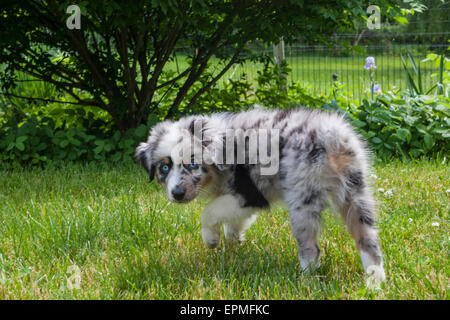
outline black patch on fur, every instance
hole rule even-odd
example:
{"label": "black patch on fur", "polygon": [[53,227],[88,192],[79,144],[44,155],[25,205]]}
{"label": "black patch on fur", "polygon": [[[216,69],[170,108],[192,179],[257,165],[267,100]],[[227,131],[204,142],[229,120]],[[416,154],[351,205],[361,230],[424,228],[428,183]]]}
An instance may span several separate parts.
{"label": "black patch on fur", "polygon": [[192,136],[193,134],[194,136],[194,132],[196,119],[194,118],[191,122],[188,128],[188,129]]}
{"label": "black patch on fur", "polygon": [[[151,157],[152,152],[157,149],[161,138],[165,133],[166,135],[166,129],[162,128],[159,132],[155,133],[157,136],[156,140],[152,144],[148,144],[147,148],[143,151],[138,154],[137,155],[138,158],[141,165],[142,166],[146,169],[149,174],[150,182],[154,179],[156,168],[157,167],[153,164],[149,165],[150,161],[149,161],[148,157],[152,158]],[[149,155],[146,154],[149,153]]]}
{"label": "black patch on fur", "polygon": [[280,134],[283,134],[288,125],[288,122],[285,122],[283,126],[278,130],[280,130]]}
{"label": "black patch on fur", "polygon": [[320,197],[321,193],[319,190],[314,189],[310,188],[312,189],[309,189],[309,193],[307,194],[303,200],[303,204],[306,205],[310,205],[313,203]]}
{"label": "black patch on fur", "polygon": [[319,157],[326,152],[325,148],[322,147],[317,145],[314,145],[312,149],[309,153],[307,157],[310,163],[314,163],[318,161]]}
{"label": "black patch on fur", "polygon": [[204,129],[205,129],[207,123],[205,119],[198,119],[194,118],[190,123],[188,129],[192,136],[193,134],[194,136],[195,128],[195,124],[197,121],[201,121],[201,131],[200,133],[202,134]]}
{"label": "black patch on fur", "polygon": [[267,119],[265,118],[262,118],[258,119],[255,123],[248,127],[250,128],[247,129],[258,129],[261,125],[262,123],[267,121]]}
{"label": "black patch on fur", "polygon": [[311,214],[312,217],[318,220],[322,219],[321,218],[321,211],[313,211]]}
{"label": "black patch on fur", "polygon": [[212,142],[212,140],[208,140],[203,137],[202,140],[202,146],[205,148],[209,146]]}
{"label": "black patch on fur", "polygon": [[290,136],[296,134],[302,134],[304,131],[304,124],[301,125],[296,127],[292,128],[287,135],[288,136]]}
{"label": "black patch on fur", "polygon": [[[200,119],[193,119],[190,123],[188,127],[188,130],[192,136],[194,136],[195,130],[195,125],[196,121],[201,121],[201,123],[200,132],[196,132],[200,134],[201,135],[196,137],[199,139],[201,139],[202,146],[205,148],[209,146],[210,145],[212,141],[210,138],[206,139],[205,139],[204,135],[204,131],[206,127],[207,123],[208,122],[204,119],[198,120]],[[182,140],[182,138],[179,139]]]}
{"label": "black patch on fur", "polygon": [[152,150],[156,150],[158,147],[162,137],[164,135],[168,132],[167,131],[165,128],[162,128],[157,134],[157,138],[153,144],[151,146]]}
{"label": "black patch on fur", "polygon": [[286,145],[286,141],[281,135],[279,138],[279,156],[280,160],[279,158],[280,161],[283,157],[284,156],[283,151]]}
{"label": "black patch on fur", "polygon": [[364,179],[361,171],[353,171],[355,172],[350,172],[347,177],[348,185],[351,189],[356,190],[358,190],[364,187],[365,185]]}
{"label": "black patch on fur", "polygon": [[268,202],[264,196],[258,189],[254,183],[251,178],[247,167],[243,165],[235,165],[234,172],[233,189],[244,198],[245,202],[243,207],[255,207],[262,208],[270,206]]}
{"label": "black patch on fur", "polygon": [[290,109],[285,109],[277,112],[276,116],[274,118],[273,124],[276,124],[280,122],[289,117],[289,116],[292,112],[292,110]]}
{"label": "black patch on fur", "polygon": [[150,183],[154,178],[155,174],[155,167],[154,165],[150,165],[149,167],[149,163],[147,157],[147,150],[149,149],[147,149],[141,152],[137,155],[141,166],[145,168],[149,174]]}
{"label": "black patch on fur", "polygon": [[361,208],[359,211],[359,221],[363,224],[370,226],[372,226],[374,225],[374,221],[372,212],[369,210]]}

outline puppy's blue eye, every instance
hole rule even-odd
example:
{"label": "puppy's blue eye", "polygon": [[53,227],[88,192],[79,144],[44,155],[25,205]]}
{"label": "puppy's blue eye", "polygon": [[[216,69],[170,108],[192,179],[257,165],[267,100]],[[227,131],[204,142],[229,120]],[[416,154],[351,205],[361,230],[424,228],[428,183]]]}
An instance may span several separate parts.
{"label": "puppy's blue eye", "polygon": [[190,169],[198,169],[199,165],[198,167],[198,164],[194,163],[190,163],[189,166]]}
{"label": "puppy's blue eye", "polygon": [[164,173],[165,173],[169,172],[169,168],[170,169],[168,165],[164,165],[161,167],[161,171]]}

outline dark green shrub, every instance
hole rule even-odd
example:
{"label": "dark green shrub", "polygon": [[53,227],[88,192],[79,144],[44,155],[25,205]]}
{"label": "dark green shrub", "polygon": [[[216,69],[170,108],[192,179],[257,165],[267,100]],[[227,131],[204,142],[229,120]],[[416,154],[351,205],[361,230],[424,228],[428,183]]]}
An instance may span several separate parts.
{"label": "dark green shrub", "polygon": [[146,139],[149,129],[156,121],[150,118],[147,125],[140,125],[138,128],[130,129],[124,135],[117,131],[112,134],[108,133],[102,133],[97,130],[93,130],[82,127],[78,127],[66,129],[62,128],[55,128],[54,121],[50,118],[45,118],[38,122],[35,117],[25,120],[20,126],[3,127],[0,131],[0,162],[11,162],[28,163],[35,164],[66,160],[73,161],[77,160],[86,161],[102,161],[106,160],[115,161],[128,161],[130,160],[138,143]]}

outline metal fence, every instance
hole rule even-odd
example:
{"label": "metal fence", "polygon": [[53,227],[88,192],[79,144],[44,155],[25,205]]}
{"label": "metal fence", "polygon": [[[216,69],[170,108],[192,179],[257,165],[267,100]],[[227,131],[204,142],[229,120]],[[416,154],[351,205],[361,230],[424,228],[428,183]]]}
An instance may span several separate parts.
{"label": "metal fence", "polygon": [[[337,74],[338,82],[344,84],[342,91],[352,94],[354,98],[359,99],[368,93],[370,87],[369,72],[364,69],[366,56],[374,56],[377,67],[374,74],[374,80],[380,86],[382,91],[407,89],[406,75],[401,58],[403,56],[409,68],[411,68],[410,62],[406,55],[409,51],[421,69],[423,85],[425,89],[432,87],[438,80],[437,74],[439,69],[433,61],[424,61],[429,53],[448,54],[450,32],[438,32],[440,33],[412,34],[370,34],[361,36],[356,34],[338,35],[353,40],[359,36],[358,45],[345,47],[338,46],[310,45],[300,43],[285,46],[285,58],[291,70],[288,76],[289,80],[299,82],[310,87],[314,94],[327,94],[333,86],[333,74]],[[243,75],[251,79],[256,77],[261,65],[247,63],[234,69],[231,75],[234,79]],[[272,48],[259,49],[261,54],[272,54]],[[428,40],[434,35],[433,44]]]}

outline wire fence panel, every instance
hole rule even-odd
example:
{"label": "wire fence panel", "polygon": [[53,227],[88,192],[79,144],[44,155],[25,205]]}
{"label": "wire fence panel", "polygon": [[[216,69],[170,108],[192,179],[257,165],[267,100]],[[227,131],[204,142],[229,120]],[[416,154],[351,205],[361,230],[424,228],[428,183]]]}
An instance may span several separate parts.
{"label": "wire fence panel", "polygon": [[355,98],[360,98],[366,94],[370,88],[369,79],[369,71],[364,69],[366,57],[371,56],[375,58],[377,68],[373,80],[380,86],[382,91],[407,89],[406,76],[401,59],[402,54],[408,66],[412,66],[406,54],[411,51],[417,64],[420,64],[424,87],[429,88],[437,82],[437,77],[431,76],[437,73],[437,66],[431,61],[422,62],[426,57],[426,53],[421,53],[423,46],[413,45],[399,45],[394,48],[385,46],[368,46],[364,48],[364,52],[354,51],[346,55],[336,56],[335,49],[323,46],[305,46],[297,45],[288,47],[286,55],[288,64],[291,68],[290,80],[300,82],[311,86],[312,91],[316,94],[327,94],[333,85],[333,74],[337,75],[338,82],[345,84],[343,90],[352,93]]}
{"label": "wire fence panel", "polygon": [[[369,56],[374,57],[377,66],[374,77],[375,82],[379,85],[382,91],[399,90],[407,89],[406,76],[401,58],[403,56],[408,67],[412,72],[412,67],[406,53],[410,52],[421,69],[423,85],[425,89],[431,87],[438,82],[438,67],[431,61],[423,61],[429,53],[445,54],[449,45],[448,40],[450,32],[433,32],[435,33],[393,34],[349,34],[337,35],[335,39],[342,38],[355,42],[355,38],[359,44],[345,48],[335,45],[328,46],[320,45],[294,44],[285,46],[285,54],[287,63],[292,70],[288,76],[290,81],[299,82],[310,87],[314,94],[328,94],[333,85],[333,74],[337,75],[338,82],[344,85],[343,89],[357,99],[367,95],[370,89],[369,72],[364,69],[365,59]],[[262,64],[249,62],[231,69],[222,80],[235,79],[239,77],[244,77],[251,81],[256,78],[258,70],[262,70]],[[272,48],[263,48],[259,46],[255,50],[261,54],[273,54]],[[432,36],[441,40],[437,44],[435,38],[432,44],[426,40]]]}

